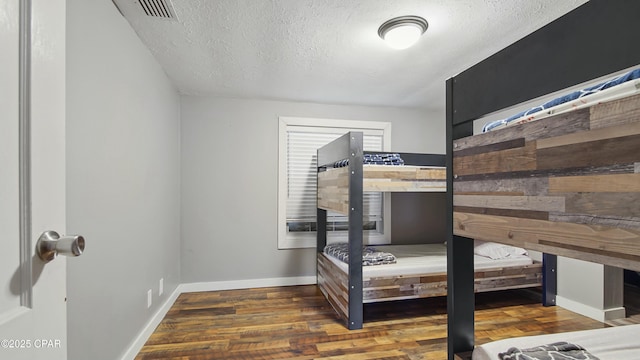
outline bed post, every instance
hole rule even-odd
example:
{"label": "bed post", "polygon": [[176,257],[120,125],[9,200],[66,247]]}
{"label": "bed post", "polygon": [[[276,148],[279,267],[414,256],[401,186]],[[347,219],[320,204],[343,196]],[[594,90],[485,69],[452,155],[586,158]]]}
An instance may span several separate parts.
{"label": "bed post", "polygon": [[[349,262],[348,281],[347,289],[348,294],[347,325],[348,329],[361,329],[363,325],[362,255],[363,251],[363,166],[363,132],[350,132],[317,150],[318,172],[323,171],[326,166],[333,167],[334,162],[349,159],[348,170],[348,210],[347,214],[348,222]],[[327,241],[327,210],[317,209],[317,251],[322,253]]]}
{"label": "bed post", "polygon": [[349,243],[349,309],[348,328],[352,330],[357,329],[361,329],[363,325],[363,298],[362,261],[363,239],[363,150],[363,132],[349,132],[349,212],[348,217],[349,227],[348,231]]}
{"label": "bed post", "polygon": [[[318,207],[318,198],[316,195],[316,208],[317,212],[316,221],[316,228],[317,250],[316,259],[318,259],[318,254],[322,253],[327,243],[327,210],[322,209]],[[317,173],[321,172],[326,170],[319,162],[321,158],[319,148],[316,153],[318,161]],[[321,281],[318,269],[319,265],[320,264],[316,263],[316,283],[320,286]],[[316,174],[316,180],[318,175]],[[317,190],[316,193],[317,196]]]}
{"label": "bed post", "polygon": [[543,306],[556,306],[557,282],[557,256],[555,255],[543,253],[543,266],[542,293],[542,302]]}
{"label": "bed post", "polygon": [[453,235],[453,177],[453,139],[473,135],[473,122],[454,124],[454,112],[452,98],[453,93],[454,79],[449,79],[446,83],[447,98],[446,109],[446,135],[447,147],[446,151],[447,187],[447,283],[447,310],[448,324],[447,329],[448,359],[453,360],[456,353],[460,353],[472,351],[474,347],[474,312],[475,308],[474,281],[473,240]]}
{"label": "bed post", "polygon": [[318,207],[317,209],[317,252],[322,253],[327,242],[327,211]]}
{"label": "bed post", "polygon": [[[323,209],[317,208],[316,228],[317,240],[317,249],[316,260],[318,255],[323,252],[327,242],[327,211]],[[320,282],[319,272],[316,270],[316,282],[319,286]],[[316,269],[317,269],[319,265],[316,263]]]}

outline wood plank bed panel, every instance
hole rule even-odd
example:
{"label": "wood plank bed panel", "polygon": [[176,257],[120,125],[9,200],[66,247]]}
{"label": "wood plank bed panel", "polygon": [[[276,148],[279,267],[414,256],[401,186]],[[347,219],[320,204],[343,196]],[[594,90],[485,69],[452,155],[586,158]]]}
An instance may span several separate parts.
{"label": "wood plank bed panel", "polygon": [[442,192],[446,191],[446,171],[445,167],[411,166],[363,165],[363,191],[398,192]]}
{"label": "wood plank bed panel", "polygon": [[[453,170],[454,235],[506,243],[527,248],[545,249],[550,254],[565,254],[592,259],[599,254],[606,255],[603,263],[613,265],[610,259],[627,256],[626,266],[637,269],[628,256],[640,256],[640,174],[636,171],[640,162],[640,117],[633,108],[640,108],[640,96],[636,95],[573,112],[454,141]],[[518,144],[521,138],[527,139],[523,147],[499,150],[491,146],[491,142]],[[550,134],[540,135],[541,127],[564,123],[568,125],[563,131],[557,130]],[[507,160],[505,154],[517,154],[523,157]],[[500,193],[521,193],[527,195],[496,195]],[[523,149],[534,146],[532,154]],[[518,160],[522,160],[522,164],[514,167]]]}
{"label": "wood plank bed panel", "polygon": [[[611,257],[625,257],[630,254],[636,256],[640,256],[640,230],[611,227],[596,225],[569,223],[489,215],[454,212],[454,231],[456,235],[483,240],[494,241],[535,250],[540,249],[537,245],[544,241],[550,241],[556,244],[557,252],[551,244],[545,248],[545,252],[559,255],[570,246],[578,246],[586,253],[607,253]],[[627,268],[640,270],[640,263],[639,263]],[[574,257],[580,259],[578,251],[573,251]],[[608,265],[617,266],[606,262],[601,262]]]}
{"label": "wood plank bed panel", "polygon": [[549,148],[567,145],[583,143],[594,141],[640,134],[640,122],[637,122],[628,124],[607,127],[560,136],[538,140],[537,143],[537,149]]}
{"label": "wood plank bed panel", "polygon": [[385,301],[411,299],[427,297],[442,296],[446,295],[446,273],[437,273],[433,274],[422,274],[392,277],[381,277],[369,278],[365,277],[363,283],[364,287],[364,302],[369,303]]}
{"label": "wood plank bed panel", "polygon": [[318,285],[321,291],[337,313],[345,323],[348,321],[348,275],[343,272],[334,264],[325,257],[323,253],[318,253],[317,260],[317,267]]}
{"label": "wood plank bed panel", "polygon": [[535,141],[530,142],[526,142],[523,146],[504,150],[500,150],[465,156],[457,156],[454,163],[454,173],[458,176],[493,173],[500,172],[528,171],[536,169],[536,150]]}
{"label": "wood plank bed panel", "polygon": [[[439,273],[421,274],[397,276],[363,277],[363,303],[370,303],[431,297],[447,295],[447,272]],[[479,270],[475,271],[475,282],[476,292],[481,292],[541,286],[542,277],[542,263],[535,262],[534,264],[521,266],[499,267]],[[318,253],[318,285],[327,298],[343,319],[347,318],[347,286],[348,279],[346,273],[327,258],[325,254]]]}
{"label": "wood plank bed panel", "polygon": [[568,193],[565,195],[566,203],[566,212],[571,213],[577,213],[593,215],[616,216],[627,216],[640,219],[640,192],[611,192],[607,193],[601,192],[597,193],[583,192],[577,193]]}
{"label": "wood plank bed panel", "polygon": [[640,135],[609,138],[593,141],[546,148],[537,150],[537,170],[557,169],[577,167],[585,167],[608,166],[616,164],[634,163],[640,161]]}
{"label": "wood plank bed panel", "polygon": [[461,157],[464,156],[468,156],[480,154],[487,153],[495,151],[505,150],[523,147],[525,146],[525,138],[516,138],[516,139],[485,145],[472,147],[460,150],[458,150],[457,155]]}
{"label": "wood plank bed panel", "polygon": [[640,122],[640,94],[638,94],[619,100],[596,105],[590,108],[590,129],[596,129],[618,125],[628,124]]}
{"label": "wood plank bed panel", "polygon": [[640,230],[640,221],[636,218],[625,216],[616,216],[612,217],[606,216],[600,216],[596,217],[592,215],[575,214],[565,213],[549,213],[549,221],[560,222],[566,222],[579,224],[598,225],[608,227],[627,229],[633,229]]}
{"label": "wood plank bed panel", "polygon": [[522,210],[504,209],[486,208],[470,207],[458,206],[454,206],[454,211],[465,213],[480,214],[513,217],[533,219],[544,220],[549,220],[549,212],[532,210]]}
{"label": "wood plank bed panel", "polygon": [[508,193],[515,196],[527,196],[548,193],[548,188],[549,178],[526,177],[524,178],[516,178],[483,180],[465,181],[455,181],[453,184],[453,190],[454,194],[466,195],[471,193],[475,195],[483,194]]}
{"label": "wood plank bed panel", "polygon": [[472,207],[479,208],[508,209],[515,210],[552,211],[565,211],[565,197],[561,196],[505,196],[483,195],[454,195],[454,206]]}
{"label": "wood plank bed panel", "polygon": [[[363,191],[368,192],[446,192],[446,171],[445,167],[409,166],[363,165]],[[318,173],[318,208],[334,211],[346,215],[348,214],[349,200],[349,168],[344,166],[339,168],[331,168]]]}
{"label": "wood plank bed panel", "polygon": [[349,187],[348,168],[346,167],[340,168],[332,169],[318,173],[317,196],[317,204],[318,208],[337,212],[346,215],[348,214],[349,194],[348,185]]}
{"label": "wood plank bed panel", "polygon": [[[363,165],[363,192],[446,192],[446,168],[440,167],[396,166],[374,165]],[[345,215],[348,213],[349,191],[348,187],[349,181],[349,170],[346,166],[339,168],[331,168],[318,173],[318,208],[335,211]]]}
{"label": "wood plank bed panel", "polygon": [[379,192],[442,192],[446,191],[446,185],[445,181],[431,181],[417,180],[413,181],[393,180],[363,179],[363,187],[364,191]]}
{"label": "wood plank bed panel", "polygon": [[578,258],[587,261],[631,270],[640,271],[640,259],[632,256],[621,258],[619,254],[615,254],[611,256],[602,252],[594,253],[592,249],[584,249],[579,247],[575,248],[564,246],[559,246],[556,244],[548,245],[547,246],[543,240],[540,244],[530,244],[531,250],[550,253],[552,251],[557,255],[572,258]]}
{"label": "wood plank bed panel", "polygon": [[446,169],[443,167],[431,167],[409,166],[398,166],[376,165],[363,165],[363,175],[364,179],[395,179],[407,181],[414,180],[445,180],[446,174]]}
{"label": "wood plank bed panel", "polygon": [[549,169],[525,171],[518,171],[502,172],[483,174],[456,176],[457,182],[466,181],[474,181],[485,180],[496,181],[510,179],[520,179],[559,176],[578,176],[602,174],[621,174],[634,173],[635,162],[603,166],[588,166],[565,168]]}
{"label": "wood plank bed panel", "polygon": [[489,147],[493,144],[509,141],[514,139],[523,138],[527,141],[542,139],[569,134],[581,130],[588,130],[590,125],[590,117],[588,109],[582,109],[574,112],[543,119],[526,124],[511,126],[500,130],[454,140],[453,145],[454,152],[476,147],[483,146]]}
{"label": "wood plank bed panel", "polygon": [[578,192],[640,192],[640,174],[637,173],[633,174],[621,174],[603,175],[581,176],[553,177],[549,179],[549,193]]}

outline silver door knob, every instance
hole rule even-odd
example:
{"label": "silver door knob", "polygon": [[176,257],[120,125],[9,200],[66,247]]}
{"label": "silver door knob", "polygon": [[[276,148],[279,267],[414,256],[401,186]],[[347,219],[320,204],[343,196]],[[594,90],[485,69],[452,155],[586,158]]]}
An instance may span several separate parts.
{"label": "silver door knob", "polygon": [[56,231],[44,231],[38,239],[36,246],[36,250],[39,257],[46,263],[54,259],[57,255],[74,256],[79,256],[83,253],[85,246],[85,238],[79,235],[69,235],[61,237]]}

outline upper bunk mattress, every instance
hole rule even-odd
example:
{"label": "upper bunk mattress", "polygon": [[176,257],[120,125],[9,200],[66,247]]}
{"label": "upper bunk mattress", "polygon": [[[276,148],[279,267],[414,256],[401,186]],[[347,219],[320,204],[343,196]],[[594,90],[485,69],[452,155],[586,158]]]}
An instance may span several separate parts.
{"label": "upper bunk mattress", "polygon": [[[447,271],[446,247],[444,244],[418,244],[416,245],[383,245],[375,246],[376,249],[380,251],[393,254],[396,258],[397,263],[363,267],[363,278],[381,277],[424,274],[439,273],[443,273]],[[476,270],[500,267],[522,266],[534,263],[531,258],[525,255],[517,255],[495,260],[484,256],[474,255],[474,267]],[[341,261],[330,256],[325,256],[343,271],[348,273],[348,264]]]}
{"label": "upper bunk mattress", "polygon": [[505,352],[510,348],[515,347],[522,349],[530,348],[555,342],[564,341],[582,346],[590,353],[602,360],[613,360],[638,359],[640,356],[640,324],[591,330],[524,337],[506,339],[485,344],[476,347],[472,356],[472,360],[500,360],[498,353]]}
{"label": "upper bunk mattress", "polygon": [[542,104],[504,119],[493,121],[484,125],[482,132],[486,132],[501,129],[512,125],[516,125],[545,118],[550,116],[559,114],[592,106],[601,103],[618,99],[640,93],[640,69],[636,69],[619,76],[611,79],[597,85],[593,86],[561,96]]}

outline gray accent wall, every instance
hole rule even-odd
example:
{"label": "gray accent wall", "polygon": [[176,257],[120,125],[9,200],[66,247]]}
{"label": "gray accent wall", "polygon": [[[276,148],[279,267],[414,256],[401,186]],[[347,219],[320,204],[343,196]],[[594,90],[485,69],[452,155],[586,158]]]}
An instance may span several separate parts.
{"label": "gray accent wall", "polygon": [[214,98],[182,97],[181,159],[182,169],[182,236],[181,269],[182,283],[226,281],[307,276],[315,276],[315,249],[277,250],[278,131],[278,116],[375,121],[388,121],[392,123],[392,150],[400,152],[416,152],[445,153],[444,114],[431,114],[421,110],[380,107],[348,106],[276,101]]}
{"label": "gray accent wall", "polygon": [[[84,235],[87,243],[85,253],[68,261],[68,358],[72,360],[118,360],[180,283],[180,183],[179,145],[180,123],[180,98],[153,57],[110,1],[68,0],[67,5],[67,213],[67,231]],[[147,309],[147,292],[152,289],[152,307]],[[159,278],[164,278],[164,295],[159,295]]]}
{"label": "gray accent wall", "polygon": [[392,234],[391,243],[399,245],[414,244],[424,244],[443,243],[446,239],[446,193],[433,192],[417,193],[399,193],[391,193],[391,220]]}

